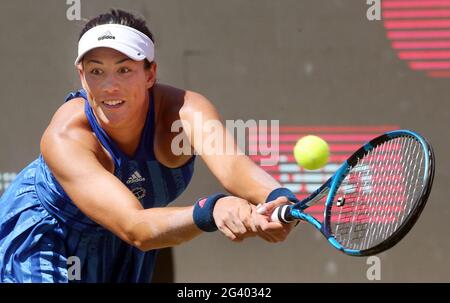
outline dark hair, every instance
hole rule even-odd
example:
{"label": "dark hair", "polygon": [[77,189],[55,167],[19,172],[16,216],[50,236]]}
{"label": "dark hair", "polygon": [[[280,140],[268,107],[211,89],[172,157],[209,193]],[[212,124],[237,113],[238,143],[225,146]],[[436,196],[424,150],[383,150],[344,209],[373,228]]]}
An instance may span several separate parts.
{"label": "dark hair", "polygon": [[[133,28],[141,32],[146,35],[154,42],[153,34],[151,32],[148,28],[145,20],[134,15],[128,12],[118,9],[111,9],[109,12],[101,14],[89,20],[82,30],[79,36],[79,40],[87,31],[97,26],[107,24],[118,24],[128,26]],[[151,63],[146,59],[144,67],[147,69],[151,67]]]}

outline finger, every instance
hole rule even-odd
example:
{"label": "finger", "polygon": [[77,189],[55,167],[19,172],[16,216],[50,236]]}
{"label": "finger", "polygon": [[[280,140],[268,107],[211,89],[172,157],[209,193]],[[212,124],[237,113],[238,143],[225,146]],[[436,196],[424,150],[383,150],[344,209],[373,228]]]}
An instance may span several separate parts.
{"label": "finger", "polygon": [[233,240],[231,241],[238,243],[242,242],[244,239],[245,238],[238,237]]}
{"label": "finger", "polygon": [[264,215],[269,215],[279,206],[289,203],[288,199],[285,197],[278,197],[277,199],[271,202],[266,203],[260,207],[258,209],[258,213]]}
{"label": "finger", "polygon": [[277,242],[284,241],[289,233],[290,229],[290,225],[284,224],[277,222],[266,222],[261,225],[261,229],[262,228],[264,233],[271,236],[271,238]]}
{"label": "finger", "polygon": [[277,239],[280,241],[282,241],[286,240],[288,236],[292,230],[293,229],[293,225],[291,224],[283,224],[283,228],[281,230],[275,231]]}
{"label": "finger", "polygon": [[280,229],[282,230],[277,230],[270,232],[266,232],[268,233],[274,237],[278,242],[284,241],[287,237],[289,233],[289,231],[285,229]]}
{"label": "finger", "polygon": [[270,243],[274,243],[278,242],[276,238],[274,236],[264,232],[259,233],[257,234],[266,241]]}
{"label": "finger", "polygon": [[258,231],[256,227],[255,223],[251,217],[250,218],[246,218],[243,222],[244,225],[246,229],[246,233],[257,233]]}
{"label": "finger", "polygon": [[235,234],[239,235],[241,236],[246,234],[247,230],[246,226],[244,224],[240,218],[234,218],[232,222],[233,226],[235,229]]}
{"label": "finger", "polygon": [[253,233],[257,233],[258,232],[255,222],[254,218],[253,218],[256,214],[256,209],[253,209],[252,212],[252,214],[250,218],[248,219],[247,224],[247,225]]}
{"label": "finger", "polygon": [[237,237],[227,226],[223,224],[223,225],[218,226],[218,228],[226,237],[232,241],[234,241],[238,238]]}
{"label": "finger", "polygon": [[246,229],[242,222],[237,218],[233,218],[233,215],[229,216],[231,217],[226,218],[223,222],[223,223],[235,236],[239,238],[240,237],[246,233]]}
{"label": "finger", "polygon": [[242,234],[237,235],[243,238],[253,237],[257,235],[258,231],[256,227],[250,213],[250,215],[243,219],[242,223],[245,229],[245,232]]}
{"label": "finger", "polygon": [[276,241],[276,239],[271,235],[267,233],[263,230],[260,227],[258,231],[258,236],[265,240],[266,241],[271,243],[275,243]]}
{"label": "finger", "polygon": [[241,219],[248,233],[249,232],[250,232],[254,234],[258,232],[258,231],[255,224],[255,220],[254,215],[255,217],[256,210],[255,206],[251,205],[249,205],[248,212],[243,213],[242,211],[241,214]]}
{"label": "finger", "polygon": [[292,229],[294,224],[292,223],[288,224],[284,224],[279,222],[271,222],[266,216],[256,215],[260,218],[256,218],[255,220],[258,224],[259,230],[258,234],[262,237],[269,238],[271,242],[280,242],[285,240]]}
{"label": "finger", "polygon": [[274,240],[271,236],[266,234],[263,230],[261,226],[262,223],[267,220],[267,219],[257,213],[256,209],[257,207],[254,210],[253,208],[252,217],[252,228],[254,227],[258,236],[264,240],[268,242],[274,242]]}
{"label": "finger", "polygon": [[265,230],[267,222],[267,221],[264,217],[260,216],[258,216],[256,220],[256,226],[258,230],[258,235],[262,238],[268,242],[273,243],[277,241],[276,238]]}
{"label": "finger", "polygon": [[264,228],[265,231],[269,231],[269,232],[273,231],[282,230],[285,228],[285,224],[284,224],[280,222],[274,222],[270,221],[266,223],[265,223],[263,228]]}

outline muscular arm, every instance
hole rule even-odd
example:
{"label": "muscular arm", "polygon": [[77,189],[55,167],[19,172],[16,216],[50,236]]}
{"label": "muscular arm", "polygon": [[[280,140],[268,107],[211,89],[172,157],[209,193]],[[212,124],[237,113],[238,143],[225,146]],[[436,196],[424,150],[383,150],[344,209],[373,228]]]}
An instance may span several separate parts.
{"label": "muscular arm", "polygon": [[41,140],[41,148],[42,154],[54,175],[71,199],[83,213],[99,224],[106,228],[128,243],[144,251],[152,249],[173,246],[189,240],[202,233],[194,223],[192,217],[193,206],[143,209],[140,203],[130,191],[112,174],[102,165],[95,150],[96,140],[89,129],[66,122],[69,117],[63,111],[56,114]]}
{"label": "muscular arm", "polygon": [[[211,144],[212,148],[205,147],[204,143],[212,136],[215,138],[223,138],[225,143],[230,144],[229,150],[237,151],[237,146],[233,138],[220,121],[220,116],[210,101],[201,95],[191,92],[187,92],[185,97],[186,101],[180,112],[180,116],[183,122],[184,129],[192,145],[201,156],[210,170],[227,190],[234,195],[238,196],[255,204],[263,203],[271,191],[276,188],[280,187],[280,184],[250,159],[246,155],[234,153],[230,155],[224,154],[219,145],[214,146]],[[218,121],[217,126],[205,131],[206,130],[197,131],[203,126],[196,124],[195,114],[201,113],[203,122],[210,121]],[[201,134],[201,138],[196,134]]]}

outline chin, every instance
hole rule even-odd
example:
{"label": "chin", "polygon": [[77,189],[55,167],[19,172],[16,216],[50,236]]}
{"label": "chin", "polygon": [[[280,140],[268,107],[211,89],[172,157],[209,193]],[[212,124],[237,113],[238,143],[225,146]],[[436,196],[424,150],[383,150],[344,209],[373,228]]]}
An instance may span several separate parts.
{"label": "chin", "polygon": [[119,128],[123,127],[126,123],[127,119],[126,119],[125,115],[121,114],[122,113],[112,114],[105,114],[101,109],[99,113],[97,113],[97,118],[103,127],[112,128]]}

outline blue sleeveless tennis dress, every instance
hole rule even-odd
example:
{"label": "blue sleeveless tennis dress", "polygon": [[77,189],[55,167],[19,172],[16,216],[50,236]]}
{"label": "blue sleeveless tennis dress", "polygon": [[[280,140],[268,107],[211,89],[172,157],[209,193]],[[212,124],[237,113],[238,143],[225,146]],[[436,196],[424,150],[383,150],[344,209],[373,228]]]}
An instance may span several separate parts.
{"label": "blue sleeveless tennis dress", "polygon": [[[151,282],[157,250],[143,252],[123,241],[112,233],[93,221],[78,209],[55,178],[41,155],[37,159],[22,170],[0,199],[0,282]],[[87,100],[86,91],[80,90],[67,95],[66,101],[79,97],[85,98],[85,113],[92,129],[100,142],[112,156],[115,166],[115,176],[133,192],[144,208],[163,207],[175,199],[184,191],[191,179],[194,167],[194,156],[183,166],[176,168],[169,168],[158,162],[154,155],[153,140],[155,127],[153,93],[150,94],[149,109],[139,145],[134,157],[130,158],[119,149],[99,125]]]}

